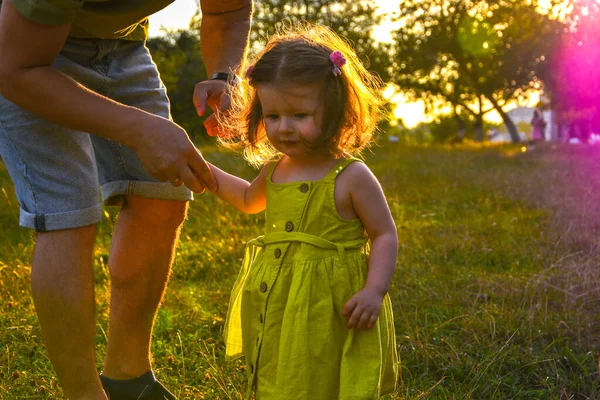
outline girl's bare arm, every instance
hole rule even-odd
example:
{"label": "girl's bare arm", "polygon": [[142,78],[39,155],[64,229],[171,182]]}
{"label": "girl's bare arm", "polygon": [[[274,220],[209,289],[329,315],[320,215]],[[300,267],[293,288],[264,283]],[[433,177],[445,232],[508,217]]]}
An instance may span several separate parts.
{"label": "girl's bare arm", "polygon": [[365,227],[367,234],[371,241],[371,250],[369,260],[367,279],[364,288],[353,296],[344,307],[344,315],[349,316],[348,328],[372,328],[378,316],[383,299],[388,290],[392,280],[396,264],[398,248],[398,240],[396,227],[382,189],[377,179],[365,164],[359,163],[353,163],[349,175],[345,177],[350,184],[349,189],[353,208]]}
{"label": "girl's bare arm", "polygon": [[251,183],[243,179],[228,173],[218,168],[211,164],[209,166],[218,183],[218,189],[212,192],[223,200],[232,205],[239,210],[245,213],[252,214],[260,212],[264,210],[266,206],[266,179],[268,171],[267,167],[264,167],[256,178]]}

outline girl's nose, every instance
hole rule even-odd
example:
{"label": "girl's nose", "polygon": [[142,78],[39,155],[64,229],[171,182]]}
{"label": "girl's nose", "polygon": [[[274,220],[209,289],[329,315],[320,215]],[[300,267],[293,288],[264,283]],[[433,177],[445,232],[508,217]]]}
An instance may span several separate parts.
{"label": "girl's nose", "polygon": [[280,123],[279,126],[279,132],[284,133],[289,133],[293,131],[292,121],[289,118],[285,117],[281,117]]}

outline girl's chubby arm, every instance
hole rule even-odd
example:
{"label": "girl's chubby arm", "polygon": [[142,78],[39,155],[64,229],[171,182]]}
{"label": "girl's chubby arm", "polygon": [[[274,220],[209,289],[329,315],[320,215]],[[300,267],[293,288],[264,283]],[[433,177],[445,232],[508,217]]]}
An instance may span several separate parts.
{"label": "girl's chubby arm", "polygon": [[378,317],[384,297],[387,293],[392,280],[396,264],[398,249],[398,240],[396,227],[382,189],[377,179],[365,164],[356,162],[350,165],[344,172],[348,173],[344,178],[353,208],[356,214],[361,220],[371,241],[371,249],[368,268],[368,273],[364,288],[355,294],[344,306],[343,313],[348,319],[347,328],[364,328],[369,329],[373,327]]}
{"label": "girl's chubby arm", "polygon": [[254,180],[250,183],[243,179],[228,173],[220,169],[209,163],[209,166],[218,183],[218,189],[213,193],[226,202],[232,205],[239,210],[245,213],[250,214],[258,213],[264,210],[266,206],[266,179],[269,169],[265,166]]}

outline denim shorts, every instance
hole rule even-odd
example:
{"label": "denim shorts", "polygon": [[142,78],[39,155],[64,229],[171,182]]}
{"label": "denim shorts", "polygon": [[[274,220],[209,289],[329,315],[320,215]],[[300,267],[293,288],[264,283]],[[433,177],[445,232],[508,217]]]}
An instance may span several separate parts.
{"label": "denim shorts", "polygon": [[[75,131],[53,124],[26,111],[0,96],[0,153],[14,184],[20,207],[20,225],[40,232],[73,228],[94,224],[100,221],[103,215],[100,195],[105,205],[121,205],[125,194],[130,194],[148,198],[187,201],[193,199],[193,195],[185,186],[175,187],[168,183],[156,181],[146,170],[133,150],[117,142],[79,131]],[[70,38],[52,65],[89,89],[116,101],[170,119],[170,107],[166,91],[144,42],[120,40],[74,39]]]}

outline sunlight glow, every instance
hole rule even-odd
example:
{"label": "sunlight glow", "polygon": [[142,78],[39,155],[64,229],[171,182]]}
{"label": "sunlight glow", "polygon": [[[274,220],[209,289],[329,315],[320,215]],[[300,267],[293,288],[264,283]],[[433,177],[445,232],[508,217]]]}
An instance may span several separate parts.
{"label": "sunlight glow", "polygon": [[563,20],[566,16],[572,9],[572,4],[567,0],[563,0],[557,3],[557,0],[537,0],[537,8],[540,13],[545,14],[549,14],[554,18],[559,20]]}
{"label": "sunlight glow", "polygon": [[[163,30],[169,30],[184,29],[188,28],[191,19],[197,10],[198,4],[196,0],[176,0],[167,7],[149,18],[150,22],[149,34],[151,37],[161,35]],[[375,0],[379,13],[382,13],[391,15],[398,12],[401,4],[402,0]],[[375,28],[373,34],[376,39],[382,41],[387,42],[391,41],[391,36],[390,31],[395,26],[389,19],[380,26]]]}
{"label": "sunlight glow", "polygon": [[387,85],[383,92],[383,97],[387,100],[391,99],[391,98],[394,94],[394,87],[391,85]]}
{"label": "sunlight glow", "polygon": [[397,27],[397,23],[392,21],[393,17],[397,15],[399,11],[400,7],[401,0],[376,0],[379,15],[380,14],[387,14],[386,18],[381,25],[374,28],[373,33],[373,37],[380,42],[384,42],[388,43],[392,42],[392,37],[391,32]]}
{"label": "sunlight glow", "polygon": [[425,115],[425,105],[422,101],[412,102],[408,102],[403,95],[398,94],[392,98],[392,102],[396,104],[392,115],[397,119],[401,119],[405,126],[410,129],[415,127],[421,123],[426,121],[428,122],[432,120],[432,118]]}
{"label": "sunlight glow", "polygon": [[152,37],[161,35],[163,30],[167,30],[188,29],[191,19],[198,9],[198,5],[195,0],[176,0],[167,7],[159,12],[152,15],[149,19],[149,36]]}

